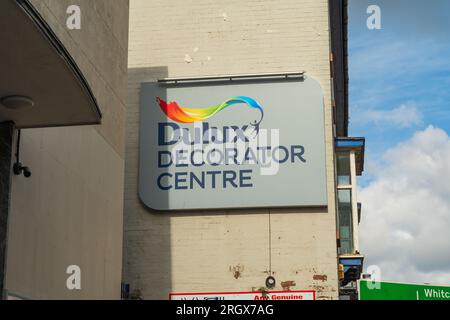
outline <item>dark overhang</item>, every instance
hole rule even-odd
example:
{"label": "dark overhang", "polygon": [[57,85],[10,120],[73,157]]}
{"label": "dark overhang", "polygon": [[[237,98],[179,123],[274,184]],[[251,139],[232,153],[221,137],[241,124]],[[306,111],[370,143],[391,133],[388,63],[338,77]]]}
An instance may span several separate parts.
{"label": "dark overhang", "polygon": [[364,169],[364,164],[365,142],[365,138],[359,137],[340,137],[335,139],[335,143],[336,151],[348,151],[352,150],[355,151],[356,161],[356,174],[361,175]]}
{"label": "dark overhang", "polygon": [[86,80],[74,61],[59,39],[34,7],[26,0],[1,0],[0,5],[0,121],[13,121],[17,128],[26,128],[98,124],[101,120],[101,114],[95,98]]}
{"label": "dark overhang", "polygon": [[348,121],[349,117],[348,106],[348,54],[347,35],[348,29],[347,25],[348,17],[347,13],[348,1],[346,0],[329,0],[329,6],[331,41],[332,60],[331,65],[331,69],[333,81],[333,87],[335,111],[334,115],[336,126],[336,136],[348,136]]}
{"label": "dark overhang", "polygon": [[350,282],[359,280],[363,271],[364,256],[357,254],[354,255],[342,256],[339,257],[339,264],[343,265],[344,271],[344,278],[341,282],[341,286],[345,286]]}

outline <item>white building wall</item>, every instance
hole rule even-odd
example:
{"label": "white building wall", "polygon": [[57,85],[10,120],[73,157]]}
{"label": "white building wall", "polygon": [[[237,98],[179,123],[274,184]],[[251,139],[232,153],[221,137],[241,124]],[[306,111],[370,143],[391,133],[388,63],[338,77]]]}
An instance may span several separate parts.
{"label": "white building wall", "polygon": [[[317,299],[338,299],[336,232],[332,116],[329,58],[330,54],[328,0],[226,0],[130,0],[129,93],[128,98],[125,186],[124,282],[130,283],[132,293],[146,299],[167,299],[170,292],[237,291],[247,291],[263,287],[271,264],[273,275],[277,280],[277,290],[282,289],[282,283],[293,290],[317,290]],[[138,198],[139,91],[141,82],[167,77],[219,75],[246,73],[305,71],[321,83],[325,97],[325,112],[328,196],[329,209],[310,208],[183,212],[154,212],[143,205]],[[277,197],[277,189],[275,185],[273,197]]]}
{"label": "white building wall", "polygon": [[[102,125],[77,127],[22,130],[21,161],[32,170],[32,178],[26,179],[22,176],[13,176],[9,227],[6,284],[6,289],[13,294],[32,299],[120,299],[122,270],[123,210],[126,97],[128,30],[128,0],[91,0],[77,0],[81,10],[81,30],[68,30],[66,26],[67,8],[75,3],[71,0],[31,0],[33,4],[73,57],[89,84],[103,114]],[[81,290],[68,290],[66,283],[68,276],[65,271],[70,264],[81,267]]]}

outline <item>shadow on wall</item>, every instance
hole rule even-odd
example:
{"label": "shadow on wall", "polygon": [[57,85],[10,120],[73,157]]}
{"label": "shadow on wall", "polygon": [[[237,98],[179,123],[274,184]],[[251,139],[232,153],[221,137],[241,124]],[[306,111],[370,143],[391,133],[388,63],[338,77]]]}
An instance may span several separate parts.
{"label": "shadow on wall", "polygon": [[168,299],[171,288],[171,265],[170,216],[149,210],[140,200],[138,187],[139,179],[139,143],[140,99],[141,83],[149,82],[168,77],[168,67],[151,67],[149,68],[132,68],[128,70],[128,94],[125,172],[124,222],[123,282],[129,285],[129,298],[134,299]]}

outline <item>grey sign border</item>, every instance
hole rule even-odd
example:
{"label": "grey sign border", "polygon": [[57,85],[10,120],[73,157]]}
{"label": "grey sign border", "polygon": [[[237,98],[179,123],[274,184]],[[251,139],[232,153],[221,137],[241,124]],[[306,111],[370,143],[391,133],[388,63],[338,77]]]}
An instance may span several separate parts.
{"label": "grey sign border", "polygon": [[[320,86],[322,94],[323,120],[323,135],[325,140],[323,145],[325,158],[324,161],[325,166],[323,169],[325,173],[325,180],[326,204],[314,205],[276,205],[264,204],[256,206],[245,206],[234,207],[229,206],[209,208],[199,207],[164,209],[154,208],[145,202],[142,195],[141,178],[141,138],[143,125],[142,124],[143,120],[140,116],[139,123],[138,164],[138,197],[143,206],[155,212],[160,213],[182,212],[191,213],[195,211],[209,212],[224,211],[261,210],[259,209],[276,210],[290,210],[310,208],[322,212],[327,211],[329,206],[328,188],[327,151],[327,130],[325,121],[326,119],[326,108],[324,91],[319,81],[313,77],[308,75],[307,77],[312,79]],[[151,83],[157,84],[161,87],[171,88],[182,87],[192,87],[213,85],[236,84],[240,83],[283,82],[295,82],[300,80],[293,78],[289,78],[269,79],[261,78],[226,81],[208,80],[206,77],[204,80],[175,83],[166,83],[165,81],[157,80],[142,81],[140,85],[139,104],[139,111],[140,111],[143,93],[142,89],[146,84]]]}

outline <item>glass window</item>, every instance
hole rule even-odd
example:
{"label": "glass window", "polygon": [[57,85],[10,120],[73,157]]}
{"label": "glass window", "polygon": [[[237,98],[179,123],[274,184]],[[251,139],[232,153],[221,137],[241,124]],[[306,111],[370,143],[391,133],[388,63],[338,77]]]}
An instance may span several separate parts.
{"label": "glass window", "polygon": [[353,229],[352,212],[351,189],[338,189],[338,201],[339,223],[339,230],[341,249],[340,254],[348,254],[353,253]]}
{"label": "glass window", "polygon": [[351,184],[351,180],[350,159],[350,153],[348,152],[340,152],[336,154],[337,158],[337,181],[338,185],[349,185]]}

